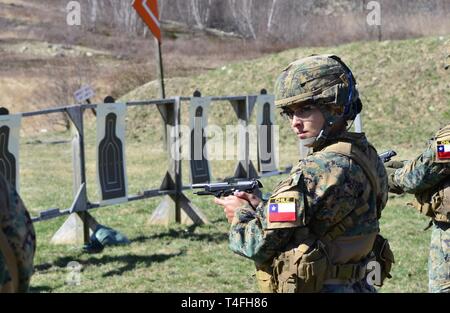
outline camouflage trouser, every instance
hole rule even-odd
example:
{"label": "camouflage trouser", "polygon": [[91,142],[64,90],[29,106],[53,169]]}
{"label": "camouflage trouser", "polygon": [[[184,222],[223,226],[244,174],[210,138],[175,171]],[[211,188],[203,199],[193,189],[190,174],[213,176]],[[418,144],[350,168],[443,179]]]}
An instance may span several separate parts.
{"label": "camouflage trouser", "polygon": [[429,273],[429,292],[436,293],[450,293],[450,230],[449,225],[435,225],[433,227],[431,238],[430,252],[428,265]]}

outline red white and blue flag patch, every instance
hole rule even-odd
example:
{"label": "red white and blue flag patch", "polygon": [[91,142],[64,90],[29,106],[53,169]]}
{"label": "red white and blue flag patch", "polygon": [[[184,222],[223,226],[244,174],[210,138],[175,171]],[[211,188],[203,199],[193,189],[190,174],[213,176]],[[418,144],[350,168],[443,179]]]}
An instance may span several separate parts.
{"label": "red white and blue flag patch", "polygon": [[437,158],[442,160],[443,159],[450,159],[450,141],[437,141]]}
{"label": "red white and blue flag patch", "polygon": [[296,221],[297,216],[296,215],[296,209],[295,198],[275,198],[269,200],[269,222],[291,222]]}

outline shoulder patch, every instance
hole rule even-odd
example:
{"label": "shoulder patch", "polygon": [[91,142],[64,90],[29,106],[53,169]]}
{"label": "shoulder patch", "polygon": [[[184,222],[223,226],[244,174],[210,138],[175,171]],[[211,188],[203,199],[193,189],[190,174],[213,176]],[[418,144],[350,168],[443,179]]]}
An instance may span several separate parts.
{"label": "shoulder patch", "polygon": [[267,223],[267,229],[291,228],[296,227],[303,226],[305,222],[305,213],[303,197],[300,191],[299,185],[299,181],[302,177],[302,172],[300,171],[290,172],[290,176],[280,182],[265,205],[264,209]]}
{"label": "shoulder patch", "polygon": [[441,140],[436,140],[436,162],[438,162],[445,163],[450,162],[450,140],[440,141]]}
{"label": "shoulder patch", "polygon": [[269,199],[268,207],[268,216],[269,222],[295,222],[297,218],[296,205],[296,199],[293,197],[278,197]]}
{"label": "shoulder patch", "polygon": [[304,205],[298,190],[294,190],[290,189],[282,192],[275,196],[272,196],[268,201],[265,208],[266,212],[267,229],[293,228],[294,227],[304,226],[305,222],[305,216]]}
{"label": "shoulder patch", "polygon": [[445,127],[439,130],[436,135],[435,140],[435,146],[434,144],[435,151],[434,151],[436,156],[435,161],[437,163],[450,163],[450,124]]}

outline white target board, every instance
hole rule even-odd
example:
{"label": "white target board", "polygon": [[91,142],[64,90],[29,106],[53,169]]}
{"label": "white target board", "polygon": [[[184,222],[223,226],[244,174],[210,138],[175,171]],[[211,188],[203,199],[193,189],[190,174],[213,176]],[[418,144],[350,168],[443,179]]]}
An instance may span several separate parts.
{"label": "white target board", "polygon": [[19,151],[20,131],[22,116],[21,114],[15,114],[13,115],[0,115],[0,171],[5,177],[16,189],[19,194]]}
{"label": "white target board", "polygon": [[122,203],[128,201],[128,191],[125,154],[125,129],[126,105],[121,103],[109,103],[97,106],[97,143],[96,147],[97,157],[97,180],[99,193],[102,205],[108,205]]}
{"label": "white target board", "polygon": [[211,178],[211,171],[207,153],[206,142],[206,130],[208,119],[208,110],[211,100],[209,97],[192,97],[190,104],[190,173],[191,183],[193,184],[210,182]]}
{"label": "white target board", "polygon": [[274,100],[274,96],[264,94],[257,97],[256,103],[258,146],[258,169],[260,173],[276,171],[278,167],[278,128],[275,122],[274,114],[275,110]]}

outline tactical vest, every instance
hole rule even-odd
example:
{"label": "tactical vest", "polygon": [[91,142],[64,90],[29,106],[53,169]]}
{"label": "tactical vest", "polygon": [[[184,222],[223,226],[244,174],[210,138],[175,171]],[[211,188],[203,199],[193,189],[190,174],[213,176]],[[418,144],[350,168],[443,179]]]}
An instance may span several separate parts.
{"label": "tactical vest", "polygon": [[15,255],[3,231],[0,228],[0,252],[2,257],[8,273],[11,279],[10,281],[3,285],[0,285],[0,293],[11,293],[18,292],[19,282],[19,276],[18,271],[17,260]]}
{"label": "tactical vest", "polygon": [[[394,261],[394,257],[387,241],[377,234],[354,238],[352,244],[357,246],[359,251],[363,251],[356,262],[341,264],[335,264],[335,260],[330,259],[329,255],[332,247],[346,231],[355,224],[359,217],[370,208],[366,205],[354,210],[322,236],[318,237],[312,233],[308,227],[296,227],[294,242],[301,242],[273,259],[272,263],[260,264],[257,268],[256,277],[262,292],[320,292],[325,282],[336,281],[359,281],[365,278],[367,271],[367,264],[372,261],[377,260],[381,266],[381,286],[384,278],[389,277],[390,269]],[[372,192],[377,196],[377,211],[379,217],[381,213],[381,198],[379,197],[380,183],[373,165],[378,161],[376,151],[372,146],[369,158],[353,144],[346,142],[339,142],[325,148],[322,151],[343,155],[351,159],[362,168],[372,187]],[[289,183],[282,184],[276,189],[275,194],[283,190],[289,190]]]}
{"label": "tactical vest", "polygon": [[434,149],[435,155],[434,163],[443,165],[448,167],[447,171],[449,176],[438,185],[421,193],[415,194],[416,200],[414,204],[417,209],[422,213],[430,217],[434,220],[440,222],[450,223],[450,158],[444,153],[439,153],[439,148],[444,150],[444,146],[450,146],[450,124],[449,124],[437,132],[431,147]]}

